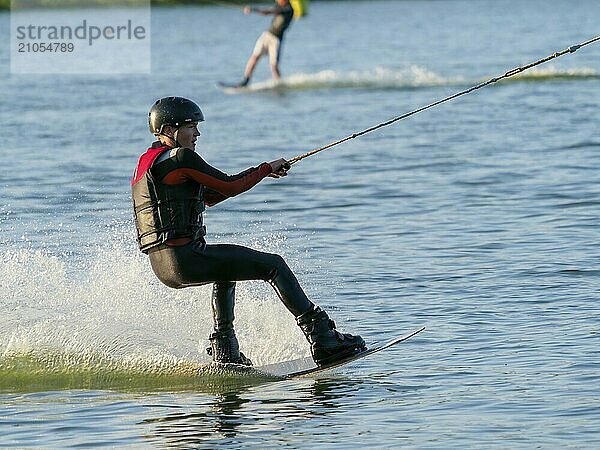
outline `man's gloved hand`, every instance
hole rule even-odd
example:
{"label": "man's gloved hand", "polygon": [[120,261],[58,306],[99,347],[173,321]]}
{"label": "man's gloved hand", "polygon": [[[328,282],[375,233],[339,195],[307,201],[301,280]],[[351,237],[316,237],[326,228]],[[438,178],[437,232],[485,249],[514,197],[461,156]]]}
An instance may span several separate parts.
{"label": "man's gloved hand", "polygon": [[276,160],[269,163],[272,169],[272,173],[269,176],[273,178],[277,178],[287,176],[287,173],[291,166],[285,159],[281,158],[281,159]]}

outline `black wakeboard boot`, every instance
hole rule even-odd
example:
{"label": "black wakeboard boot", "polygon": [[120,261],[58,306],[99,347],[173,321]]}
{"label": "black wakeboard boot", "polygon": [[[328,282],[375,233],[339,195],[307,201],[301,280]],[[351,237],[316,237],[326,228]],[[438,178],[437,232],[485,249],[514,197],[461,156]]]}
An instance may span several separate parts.
{"label": "black wakeboard boot", "polygon": [[237,83],[234,83],[228,87],[239,88],[243,88],[248,86],[250,79],[249,77],[244,77],[243,80]]}
{"label": "black wakeboard boot", "polygon": [[212,333],[209,338],[211,347],[207,348],[207,353],[212,356],[214,362],[222,364],[238,364],[250,366],[252,365],[251,360],[244,355],[239,349],[239,345],[234,330],[232,329]]}
{"label": "black wakeboard boot", "polygon": [[207,348],[207,353],[212,356],[214,362],[226,364],[226,363],[239,364],[251,366],[252,362],[244,354],[239,351],[239,344],[233,328],[235,296],[235,282],[216,282],[213,286],[212,300],[211,302],[213,313],[214,331],[209,337],[211,347]]}
{"label": "black wakeboard boot", "polygon": [[344,359],[361,352],[367,349],[364,341],[360,336],[356,336],[349,334],[343,334],[337,331],[335,324],[329,317],[326,312],[315,306],[305,313],[295,319],[311,345],[311,352],[313,359],[318,366],[328,365],[336,361]]}

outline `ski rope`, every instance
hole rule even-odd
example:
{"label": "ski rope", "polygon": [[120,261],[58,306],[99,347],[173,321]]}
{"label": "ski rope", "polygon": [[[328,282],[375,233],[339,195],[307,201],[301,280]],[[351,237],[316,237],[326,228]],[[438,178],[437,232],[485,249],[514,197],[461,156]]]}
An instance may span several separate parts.
{"label": "ski rope", "polygon": [[526,70],[559,57],[567,53],[573,53],[579,49],[596,41],[600,40],[600,35],[595,37],[577,45],[573,45],[561,51],[552,54],[544,58],[521,67],[517,67],[500,76],[498,76],[442,99],[374,126],[323,146],[295,157],[287,161],[290,165],[294,164],[305,158],[355,138],[389,125],[430,108],[458,97],[467,94],[503,79],[511,77]]}

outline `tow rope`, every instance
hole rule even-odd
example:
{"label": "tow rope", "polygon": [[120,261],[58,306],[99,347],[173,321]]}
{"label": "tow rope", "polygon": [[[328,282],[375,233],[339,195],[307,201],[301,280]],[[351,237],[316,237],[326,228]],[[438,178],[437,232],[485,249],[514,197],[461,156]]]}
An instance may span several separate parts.
{"label": "tow rope", "polygon": [[398,121],[430,108],[458,97],[469,93],[506,78],[511,77],[526,70],[559,57],[567,53],[573,53],[579,49],[596,41],[600,40],[600,34],[598,36],[576,45],[573,45],[561,51],[552,54],[529,64],[512,69],[500,76],[494,77],[486,81],[462,91],[409,112],[364,130],[356,133],[300,155],[288,160],[289,165],[297,163],[303,159],[330,148],[378,129],[392,124]]}

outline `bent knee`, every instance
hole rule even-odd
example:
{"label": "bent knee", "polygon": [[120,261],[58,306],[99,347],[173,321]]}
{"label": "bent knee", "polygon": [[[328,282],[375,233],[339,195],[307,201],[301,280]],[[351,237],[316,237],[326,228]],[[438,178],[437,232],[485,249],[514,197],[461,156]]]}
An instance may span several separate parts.
{"label": "bent knee", "polygon": [[280,267],[287,267],[287,263],[285,261],[283,257],[278,254],[270,254],[271,261],[272,265],[279,268]]}
{"label": "bent knee", "polygon": [[273,280],[279,274],[289,272],[290,270],[286,262],[283,257],[277,254],[269,254],[269,262],[270,270],[268,275],[267,280]]}

